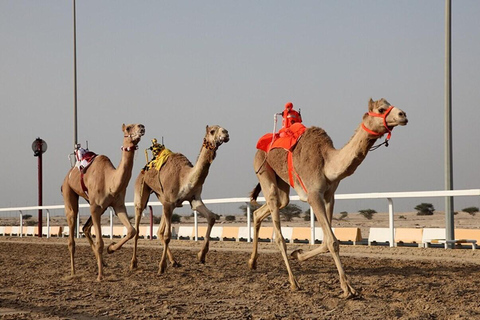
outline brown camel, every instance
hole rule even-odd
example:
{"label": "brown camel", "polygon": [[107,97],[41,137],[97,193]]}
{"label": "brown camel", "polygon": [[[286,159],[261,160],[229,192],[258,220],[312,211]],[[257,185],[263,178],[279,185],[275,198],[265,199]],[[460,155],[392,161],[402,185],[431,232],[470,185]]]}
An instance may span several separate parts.
{"label": "brown camel", "polygon": [[[345,274],[339,255],[339,243],[331,229],[331,225],[334,203],[334,194],[341,180],[353,174],[377,139],[393,129],[396,125],[406,125],[408,121],[405,112],[391,105],[384,98],[377,101],[369,100],[368,111],[364,116],[361,123],[348,143],[341,149],[335,149],[332,141],[323,129],[316,127],[308,128],[298,142],[293,151],[294,181],[294,188],[301,200],[309,203],[324,233],[323,243],[317,248],[305,253],[301,250],[296,250],[291,254],[292,258],[303,261],[321,253],[330,251],[333,257],[340,276],[340,284],[345,298],[357,295],[357,291],[352,287]],[[261,189],[267,202],[254,212],[254,227],[253,250],[249,263],[250,269],[256,269],[258,255],[257,251],[258,241],[258,234],[262,221],[271,213],[275,231],[275,240],[281,252],[287,269],[292,290],[301,289],[292,272],[287,255],[285,242],[281,232],[279,214],[279,210],[289,204],[289,175],[287,163],[287,151],[283,149],[272,149],[267,156],[264,151],[258,150],[254,159],[254,168],[260,183],[252,192],[252,199],[255,200]]]}
{"label": "brown camel", "polygon": [[[210,232],[215,222],[215,215],[204,204],[201,198],[202,188],[209,171],[210,166],[215,158],[218,147],[223,143],[229,142],[229,135],[227,130],[217,125],[206,127],[206,132],[200,152],[195,166],[181,153],[172,153],[167,159],[160,171],[153,169],[140,173],[136,180],[134,200],[135,210],[135,227],[138,231],[142,211],[146,208],[150,194],[154,192],[163,206],[163,213],[158,231],[158,235],[164,246],[159,266],[159,274],[164,273],[167,266],[167,257],[174,267],[179,265],[174,259],[169,247],[171,236],[171,220],[173,211],[177,207],[182,207],[183,201],[189,201],[192,209],[202,214],[207,219],[208,224],[203,247],[198,254],[198,260],[204,264],[206,255],[209,249]],[[131,262],[131,269],[137,268],[137,259],[136,255],[138,235],[137,233],[134,244],[133,256]]]}
{"label": "brown camel", "polygon": [[[82,187],[81,172],[76,166],[70,169],[63,182],[62,189],[67,220],[70,231],[68,242],[71,261],[71,275],[75,274],[74,256],[75,250],[74,234],[78,211],[79,195],[90,203],[91,216],[85,225],[83,230],[96,256],[98,267],[98,280],[103,279],[103,260],[102,256],[104,245],[101,230],[101,216],[108,207],[112,207],[119,219],[128,230],[127,235],[118,244],[112,243],[107,249],[109,254],[121,248],[123,244],[135,235],[135,230],[129,222],[125,205],[125,199],[126,189],[130,180],[134,161],[134,151],[138,149],[137,145],[145,132],[145,127],[141,124],[133,124],[127,125],[123,124],[122,130],[124,135],[121,162],[116,170],[108,157],[101,155],[96,156],[85,172],[83,179],[87,194]],[[92,223],[96,234],[96,243],[92,241],[91,230]]]}

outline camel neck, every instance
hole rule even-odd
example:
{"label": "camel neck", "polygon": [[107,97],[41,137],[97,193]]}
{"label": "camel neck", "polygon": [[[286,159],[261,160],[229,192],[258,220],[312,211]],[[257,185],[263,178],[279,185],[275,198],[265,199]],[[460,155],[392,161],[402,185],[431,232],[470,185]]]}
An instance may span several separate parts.
{"label": "camel neck", "polygon": [[351,138],[345,145],[343,148],[334,151],[332,155],[328,159],[326,164],[327,177],[332,181],[340,180],[348,176],[352,175],[365,158],[368,152],[377,139],[378,137],[371,136],[366,131],[362,129],[360,124]]}
{"label": "camel neck", "polygon": [[135,154],[135,145],[132,149],[127,149],[127,147],[122,147],[122,157],[119,164],[117,169],[115,170],[114,181],[113,185],[114,187],[113,193],[117,192],[121,190],[125,190],[126,186],[127,186],[132,174],[134,158]]}
{"label": "camel neck", "polygon": [[201,150],[196,163],[193,168],[193,172],[192,179],[196,185],[198,183],[203,184],[208,174],[210,166],[214,159],[216,154],[216,149],[212,149],[206,148],[203,145]]}

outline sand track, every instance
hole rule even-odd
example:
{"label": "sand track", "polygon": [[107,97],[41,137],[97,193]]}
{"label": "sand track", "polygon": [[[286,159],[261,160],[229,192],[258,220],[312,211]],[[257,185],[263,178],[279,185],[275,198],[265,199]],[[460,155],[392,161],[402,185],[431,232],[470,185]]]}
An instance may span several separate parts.
{"label": "sand track", "polygon": [[[78,274],[74,277],[69,277],[69,256],[66,239],[10,238],[3,236],[0,240],[0,319],[246,319],[480,319],[480,304],[478,298],[480,283],[480,252],[467,249],[458,250],[348,246],[341,246],[342,261],[354,287],[362,291],[359,299],[345,300],[338,297],[341,292],[336,269],[330,254],[322,255],[302,263],[293,260],[292,267],[303,290],[296,292],[290,291],[285,267],[275,244],[261,243],[257,271],[250,271],[247,266],[251,244],[230,242],[212,242],[204,266],[196,261],[196,252],[201,244],[188,241],[172,241],[173,253],[183,266],[176,268],[169,267],[164,275],[157,275],[161,247],[158,241],[140,241],[139,269],[133,272],[128,270],[132,249],[130,245],[111,255],[106,255],[105,281],[97,283],[94,255],[84,239],[77,241],[76,265]],[[289,245],[289,250],[301,246],[308,251],[309,245]]]}

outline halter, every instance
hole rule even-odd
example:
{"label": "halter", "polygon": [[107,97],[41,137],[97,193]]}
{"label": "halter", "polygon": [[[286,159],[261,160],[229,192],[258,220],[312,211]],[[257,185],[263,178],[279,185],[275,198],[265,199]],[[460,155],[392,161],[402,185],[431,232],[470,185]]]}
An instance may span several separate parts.
{"label": "halter", "polygon": [[122,146],[121,149],[123,151],[128,151],[126,152],[135,151],[138,149],[138,146],[136,145],[128,147],[126,147]]}
{"label": "halter", "polygon": [[[376,146],[374,146],[369,150],[372,151],[376,149],[382,145],[385,144],[386,147],[388,147],[388,140],[390,140],[392,132],[393,129],[390,129],[387,124],[386,119],[386,118],[391,111],[394,107],[395,106],[391,106],[382,114],[372,112],[368,112],[368,115],[374,117],[378,117],[383,119],[383,124],[386,129],[388,133],[386,138],[384,142]],[[381,133],[373,131],[369,129],[362,122],[362,128],[368,133],[372,135],[377,136],[379,137],[384,135],[384,133]]]}
{"label": "halter", "polygon": [[215,150],[217,147],[217,145],[209,142],[204,137],[203,146],[204,147],[209,150]]}

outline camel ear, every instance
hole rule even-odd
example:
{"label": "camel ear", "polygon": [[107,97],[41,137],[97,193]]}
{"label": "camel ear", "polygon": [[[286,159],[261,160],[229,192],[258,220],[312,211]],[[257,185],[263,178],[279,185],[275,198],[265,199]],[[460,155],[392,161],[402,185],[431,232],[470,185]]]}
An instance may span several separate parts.
{"label": "camel ear", "polygon": [[122,124],[122,131],[125,131],[126,125],[124,124]]}
{"label": "camel ear", "polygon": [[206,125],[206,133],[208,133],[208,131],[209,125]]}
{"label": "camel ear", "polygon": [[368,107],[369,111],[372,111],[374,107],[374,102],[372,98],[371,97],[369,101],[369,105]]}

